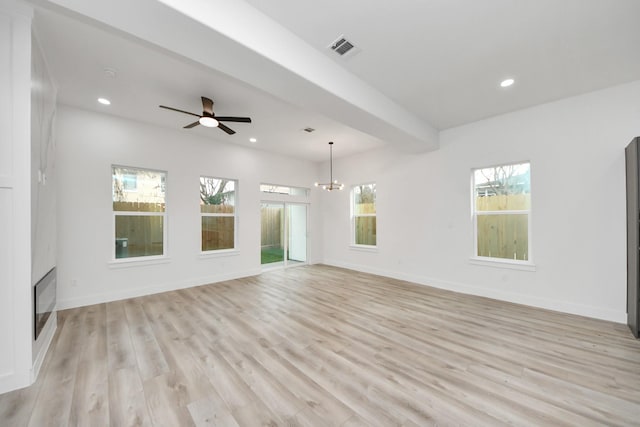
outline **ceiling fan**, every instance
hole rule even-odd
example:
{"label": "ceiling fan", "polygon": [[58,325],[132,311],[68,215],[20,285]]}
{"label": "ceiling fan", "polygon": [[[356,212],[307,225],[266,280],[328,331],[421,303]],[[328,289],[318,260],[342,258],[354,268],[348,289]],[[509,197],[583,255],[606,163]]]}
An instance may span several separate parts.
{"label": "ceiling fan", "polygon": [[197,114],[167,106],[161,105],[158,107],[194,116],[199,118],[198,120],[183,127],[186,129],[192,128],[200,124],[206,127],[217,127],[230,135],[235,134],[236,132],[220,122],[230,122],[251,123],[251,118],[247,117],[216,116],[213,111],[213,100],[203,96],[202,99],[203,110],[202,115]]}

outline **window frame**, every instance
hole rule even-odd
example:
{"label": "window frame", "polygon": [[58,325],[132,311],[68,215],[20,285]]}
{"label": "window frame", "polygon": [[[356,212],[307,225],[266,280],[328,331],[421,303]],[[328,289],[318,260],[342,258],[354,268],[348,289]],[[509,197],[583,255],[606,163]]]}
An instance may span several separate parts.
{"label": "window frame", "polygon": [[[377,223],[377,183],[373,181],[362,183],[350,186],[350,212],[351,220],[350,247],[353,249],[368,251],[377,251],[378,246]],[[356,214],[355,203],[355,187],[369,186],[367,185],[374,185],[376,192],[376,198],[374,202],[375,213],[361,214]],[[376,245],[360,244],[356,244],[356,218],[360,217],[371,217],[375,218],[376,228]]]}
{"label": "window frame", "polygon": [[[506,268],[529,271],[535,271],[535,265],[533,259],[533,242],[532,223],[533,189],[531,177],[531,160],[522,160],[502,163],[480,167],[475,167],[471,169],[470,191],[471,201],[471,218],[473,233],[473,251],[470,260],[472,264]],[[528,209],[514,210],[504,210],[478,211],[476,203],[475,172],[479,170],[485,169],[524,164],[528,164],[529,168],[529,193],[531,198]],[[521,260],[505,258],[482,256],[478,255],[478,216],[485,216],[515,215],[527,215],[527,260]]]}
{"label": "window frame", "polygon": [[[111,239],[114,239],[109,264],[113,265],[124,264],[150,264],[167,262],[169,258],[168,253],[168,197],[167,184],[168,171],[142,167],[130,166],[119,164],[110,164],[111,179],[110,180],[112,188],[111,201],[112,219],[111,223],[112,227],[111,235]],[[148,171],[162,174],[161,179],[162,188],[164,193],[164,212],[121,211],[117,211],[113,209],[113,184],[114,168],[120,168],[141,171]],[[163,228],[162,233],[163,242],[161,255],[149,255],[120,258],[116,258],[115,241],[116,237],[116,218],[119,216],[137,216],[162,217]],[[123,192],[130,192],[135,190],[127,190],[123,188]],[[136,190],[137,188],[137,177],[136,179]]]}
{"label": "window frame", "polygon": [[[231,181],[234,183],[234,211],[232,214],[224,213],[203,213],[199,204],[200,234],[200,257],[209,257],[228,254],[234,254],[238,252],[238,244],[237,246],[239,225],[238,216],[239,190],[239,180],[237,179],[218,177],[207,175],[200,175],[198,181],[200,184],[202,178]],[[202,231],[202,217],[232,217],[234,220],[233,247],[231,248],[215,249],[203,250]]]}

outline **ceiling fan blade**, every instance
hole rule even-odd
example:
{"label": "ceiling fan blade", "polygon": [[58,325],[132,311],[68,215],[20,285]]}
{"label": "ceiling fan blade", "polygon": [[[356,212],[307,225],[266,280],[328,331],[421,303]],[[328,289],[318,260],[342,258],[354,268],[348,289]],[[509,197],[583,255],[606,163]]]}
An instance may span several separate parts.
{"label": "ceiling fan blade", "polygon": [[219,121],[235,122],[250,123],[252,122],[251,118],[247,117],[239,117],[219,116],[215,116],[215,119]]}
{"label": "ceiling fan blade", "polygon": [[199,121],[196,121],[194,122],[183,127],[183,128],[188,129],[192,128],[199,125]]}
{"label": "ceiling fan blade", "polygon": [[219,123],[218,126],[218,128],[222,130],[228,134],[231,135],[235,134],[236,132],[228,127],[221,123]]}
{"label": "ceiling fan blade", "polygon": [[210,99],[205,97],[201,97],[203,106],[203,111],[211,115],[213,115],[213,101]]}
{"label": "ceiling fan blade", "polygon": [[161,105],[158,107],[174,111],[179,112],[190,115],[198,117],[202,117],[198,114],[197,114],[174,108],[162,105]]}

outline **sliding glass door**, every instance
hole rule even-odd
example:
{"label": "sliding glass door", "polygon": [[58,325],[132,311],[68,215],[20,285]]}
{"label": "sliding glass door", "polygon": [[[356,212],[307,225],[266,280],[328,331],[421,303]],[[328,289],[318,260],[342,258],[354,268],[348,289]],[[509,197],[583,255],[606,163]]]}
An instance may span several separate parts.
{"label": "sliding glass door", "polygon": [[288,238],[287,241],[287,262],[292,263],[307,263],[307,206],[300,204],[286,204]]}
{"label": "sliding glass door", "polygon": [[300,204],[273,202],[263,202],[261,206],[261,264],[266,267],[287,266],[307,263],[307,204]]}
{"label": "sliding glass door", "polygon": [[283,203],[262,203],[261,208],[261,265],[279,263],[284,262],[285,244],[285,227],[284,214],[285,212]]}

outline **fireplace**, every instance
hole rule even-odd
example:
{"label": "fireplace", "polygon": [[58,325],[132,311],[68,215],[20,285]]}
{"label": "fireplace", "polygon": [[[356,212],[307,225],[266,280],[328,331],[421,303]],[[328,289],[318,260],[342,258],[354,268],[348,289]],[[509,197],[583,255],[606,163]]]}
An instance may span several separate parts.
{"label": "fireplace", "polygon": [[56,268],[54,267],[41,279],[36,284],[34,288],[34,340],[37,340],[38,336],[44,327],[55,307],[56,301]]}

